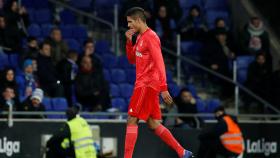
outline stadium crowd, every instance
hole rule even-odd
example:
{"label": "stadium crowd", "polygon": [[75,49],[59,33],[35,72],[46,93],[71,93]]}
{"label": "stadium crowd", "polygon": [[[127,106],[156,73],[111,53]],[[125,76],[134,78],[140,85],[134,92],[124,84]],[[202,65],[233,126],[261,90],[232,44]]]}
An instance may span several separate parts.
{"label": "stadium crowd", "polygon": [[[0,55],[6,55],[10,58],[16,52],[19,57],[17,62],[20,63],[15,67],[2,67],[0,91],[1,96],[0,103],[0,110],[7,110],[8,106],[12,105],[15,110],[38,111],[46,110],[42,104],[43,96],[54,98],[59,97],[66,97],[69,106],[78,102],[82,104],[83,110],[94,111],[104,111],[111,107],[110,90],[110,85],[106,80],[104,76],[103,67],[100,56],[95,53],[95,41],[91,38],[83,39],[83,46],[82,52],[70,49],[68,44],[63,36],[59,26],[52,28],[48,37],[43,39],[28,35],[26,28],[31,25],[29,15],[29,11],[23,6],[19,5],[16,0],[0,0]],[[264,27],[263,21],[257,17],[252,17],[242,31],[237,40],[232,32],[229,18],[217,17],[212,25],[208,23],[205,17],[205,11],[200,5],[193,5],[189,7],[187,11],[182,9],[178,0],[153,0],[153,5],[147,0],[127,0],[122,3],[122,16],[128,8],[136,6],[144,8],[148,19],[149,26],[156,31],[161,39],[163,46],[173,49],[176,45],[175,40],[177,33],[181,34],[182,41],[194,41],[202,43],[203,47],[203,52],[200,57],[204,65],[217,72],[230,77],[231,70],[227,61],[234,60],[237,56],[244,55],[251,55],[255,56],[255,60],[249,65],[247,79],[245,85],[257,94],[270,101],[275,105],[279,104],[279,97],[276,96],[280,91],[279,78],[280,80],[280,70],[272,72],[272,59],[269,46],[269,36]],[[192,105],[197,103],[187,89],[182,89],[174,101],[178,106],[178,113],[197,113],[197,109]],[[186,122],[192,127],[195,121],[181,118],[176,119],[177,125]],[[121,24],[126,28],[126,22],[122,20]]]}

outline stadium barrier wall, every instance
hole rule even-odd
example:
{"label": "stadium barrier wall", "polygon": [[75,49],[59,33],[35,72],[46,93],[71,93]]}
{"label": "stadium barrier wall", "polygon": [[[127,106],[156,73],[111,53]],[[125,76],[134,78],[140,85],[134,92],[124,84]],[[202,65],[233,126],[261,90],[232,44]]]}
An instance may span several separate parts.
{"label": "stadium barrier wall", "polygon": [[[3,158],[43,158],[42,154],[43,150],[42,145],[42,135],[50,135],[57,131],[65,123],[61,120],[44,121],[40,120],[26,120],[22,121],[16,120],[13,127],[9,128],[6,121],[2,120],[0,123],[0,157]],[[279,123],[241,123],[241,126],[245,140],[245,145],[246,151],[244,154],[243,158],[263,158],[267,157],[272,158],[280,158],[279,146],[280,136],[280,128]],[[146,124],[139,124],[139,135],[135,150],[134,158],[177,158],[176,154],[157,138],[152,131],[148,130]],[[126,127],[125,122],[96,121],[92,120],[89,124],[94,125],[98,125],[100,128],[100,137],[116,138],[117,142],[117,158],[123,157],[123,152],[125,128]],[[199,146],[198,136],[201,130],[197,129],[185,129],[173,128],[171,131],[184,147],[193,151],[196,153]],[[207,122],[206,126],[212,126],[213,124]]]}

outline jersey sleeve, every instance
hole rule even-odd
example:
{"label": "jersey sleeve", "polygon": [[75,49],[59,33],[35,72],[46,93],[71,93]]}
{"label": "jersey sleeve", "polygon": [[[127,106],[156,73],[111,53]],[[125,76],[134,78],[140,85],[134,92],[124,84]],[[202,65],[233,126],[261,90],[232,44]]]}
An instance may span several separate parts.
{"label": "jersey sleeve", "polygon": [[156,67],[157,67],[159,74],[161,83],[160,88],[161,91],[166,91],[168,90],[166,80],[166,75],[165,66],[161,50],[160,41],[155,38],[155,36],[151,36],[149,42],[147,42],[147,44],[151,53],[152,59],[154,62]]}
{"label": "jersey sleeve", "polygon": [[127,39],[126,46],[126,53],[129,63],[134,64],[136,63],[136,59],[135,54],[134,47],[132,43],[132,41],[128,40]]}

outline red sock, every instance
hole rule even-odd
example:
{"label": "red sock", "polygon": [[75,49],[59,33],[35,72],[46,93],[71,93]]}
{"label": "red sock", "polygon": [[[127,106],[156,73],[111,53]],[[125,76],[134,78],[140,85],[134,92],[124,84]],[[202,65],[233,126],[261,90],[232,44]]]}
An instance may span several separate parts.
{"label": "red sock", "polygon": [[169,130],[162,125],[160,125],[154,130],[156,131],[154,131],[156,135],[160,137],[162,141],[163,141],[168,145],[174,150],[176,151],[179,156],[179,157],[183,157],[184,151],[184,149],[177,141],[173,136]]}
{"label": "red sock", "polygon": [[132,158],[133,153],[135,144],[137,139],[138,133],[138,126],[136,125],[128,125],[126,131],[125,145],[125,149],[124,158]]}

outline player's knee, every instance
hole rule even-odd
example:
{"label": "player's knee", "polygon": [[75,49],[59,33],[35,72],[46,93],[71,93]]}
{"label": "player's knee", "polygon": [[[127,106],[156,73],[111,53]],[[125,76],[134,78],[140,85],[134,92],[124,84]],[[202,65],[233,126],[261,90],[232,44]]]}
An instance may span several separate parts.
{"label": "player's knee", "polygon": [[157,121],[152,119],[149,119],[147,122],[149,129],[154,130],[160,125],[160,122]]}
{"label": "player's knee", "polygon": [[135,117],[133,117],[129,116],[127,120],[127,124],[130,125],[137,125],[138,123],[138,119]]}

